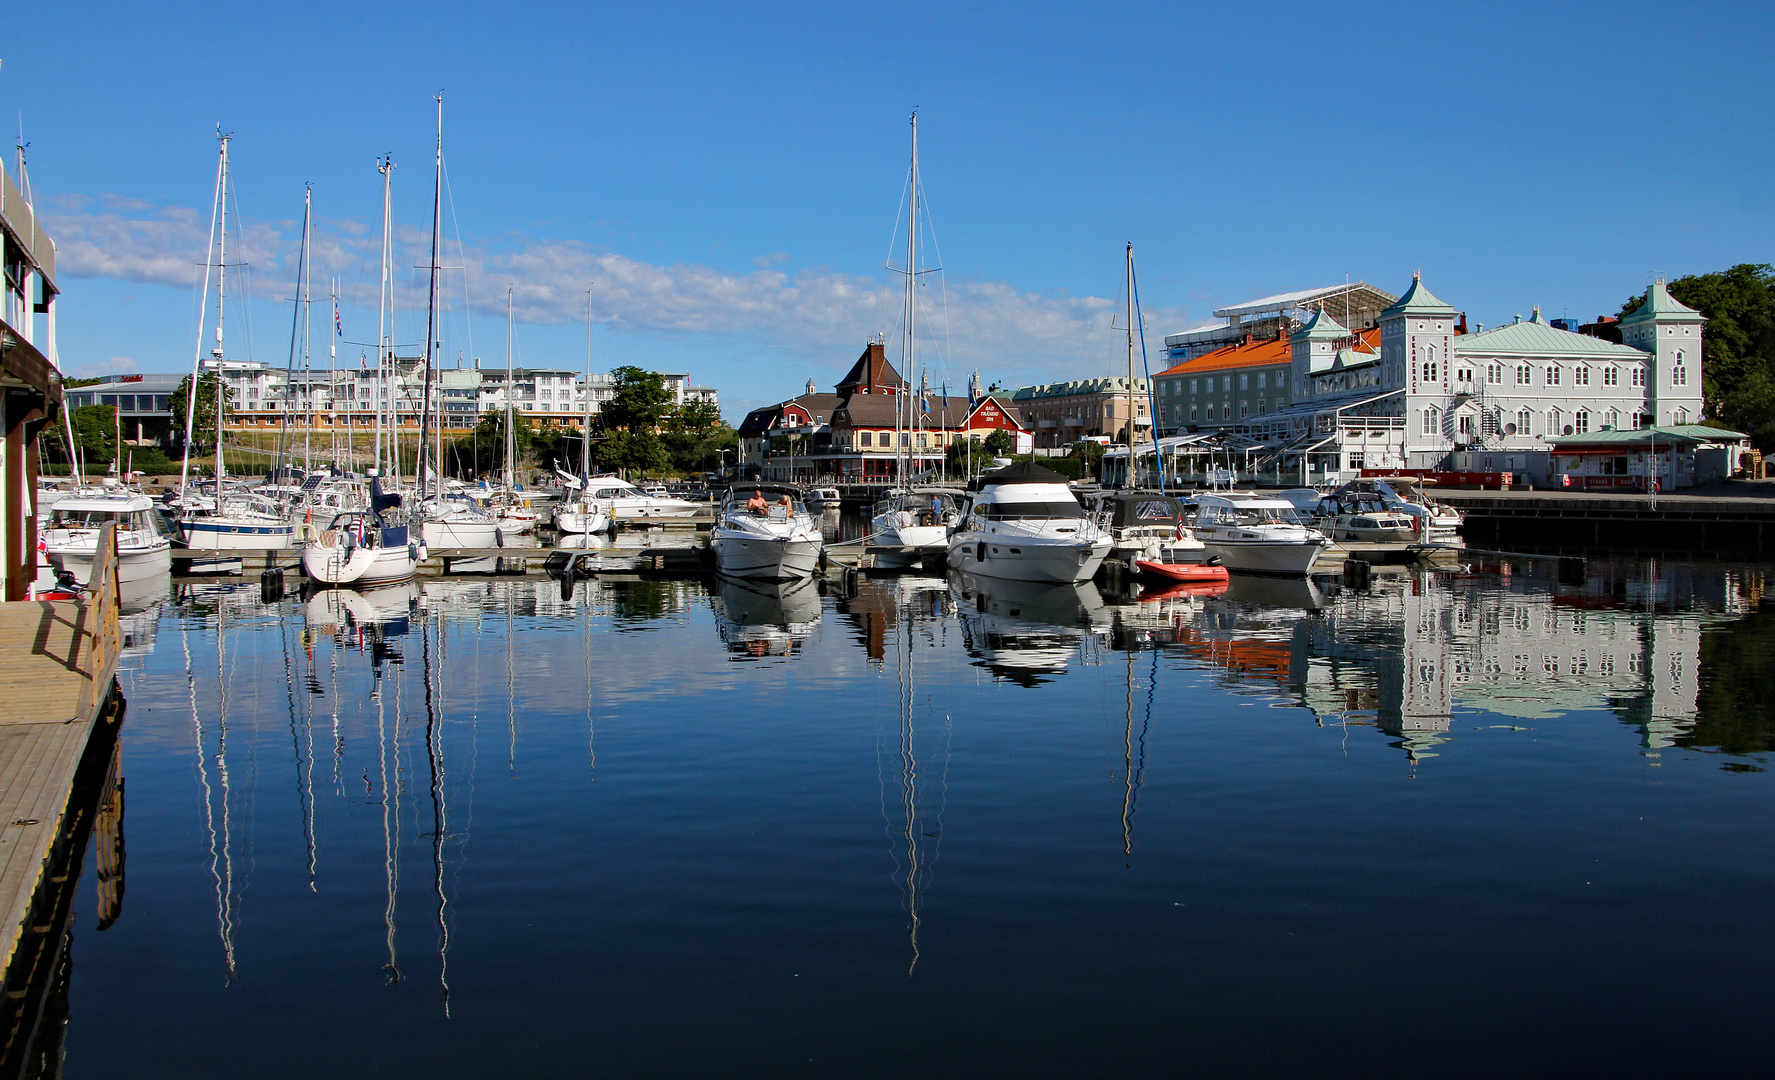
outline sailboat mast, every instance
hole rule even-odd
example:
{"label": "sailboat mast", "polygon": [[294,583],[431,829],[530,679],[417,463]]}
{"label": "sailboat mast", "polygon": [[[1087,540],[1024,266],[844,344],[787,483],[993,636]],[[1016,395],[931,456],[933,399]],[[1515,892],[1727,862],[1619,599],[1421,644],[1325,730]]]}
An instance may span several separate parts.
{"label": "sailboat mast", "polygon": [[216,451],[213,471],[216,482],[216,508],[220,511],[224,470],[222,418],[226,387],[223,371],[226,276],[226,221],[229,179],[226,138],[224,139],[222,154],[222,182],[220,190],[220,201],[218,255],[218,320],[215,333],[215,343],[212,354],[216,362],[217,381],[216,388]]}
{"label": "sailboat mast", "polygon": [[391,346],[390,327],[392,316],[391,271],[392,222],[391,205],[391,175],[393,167],[391,156],[386,156],[377,168],[384,180],[381,261],[378,321],[378,363],[373,388],[373,402],[375,407],[374,452],[374,466],[379,475],[383,471],[384,415],[386,408],[386,388],[385,370]]}
{"label": "sailboat mast", "polygon": [[[423,499],[427,491],[424,465],[431,424],[434,349],[436,342],[436,314],[438,290],[438,251],[440,239],[441,187],[442,177],[442,97],[440,93],[434,96],[437,114],[437,132],[434,189],[434,208],[429,273],[427,329],[424,357],[425,366],[422,393],[420,434],[417,448],[419,493]],[[432,462],[430,491],[435,496],[438,485],[437,471],[441,464],[440,460]]]}
{"label": "sailboat mast", "polygon": [[[188,483],[190,454],[194,436],[198,384],[202,373],[203,346],[207,319],[207,303],[211,271],[214,267],[214,247],[222,206],[223,181],[227,159],[227,145],[230,135],[218,132],[220,143],[209,246],[206,252],[206,265],[203,289],[200,299],[200,310],[191,381],[188,390],[183,462],[181,468],[180,494],[183,499]],[[73,469],[77,475],[80,467],[72,452],[74,444],[70,425],[71,461],[76,461]],[[63,410],[66,417],[72,410]]]}
{"label": "sailboat mast", "polygon": [[592,298],[592,291],[587,289],[588,305],[586,343],[585,386],[585,410],[582,431],[582,459],[581,477],[586,486],[582,491],[582,502],[590,493],[589,481],[590,471],[590,434],[592,414],[591,403],[592,329],[593,317]]}
{"label": "sailboat mast", "polygon": [[1134,299],[1132,243],[1128,241],[1126,249],[1125,286],[1127,305],[1127,419],[1128,471],[1124,486],[1131,488],[1135,486],[1135,445],[1136,441],[1134,383],[1135,315]]}
{"label": "sailboat mast", "polygon": [[508,305],[507,320],[508,328],[505,403],[505,463],[507,502],[511,503],[511,493],[515,485],[515,442],[513,428],[512,396],[515,389],[513,379],[513,289],[508,285]]}
{"label": "sailboat mast", "polygon": [[[290,347],[285,376],[286,401],[281,420],[276,454],[273,459],[271,473],[275,477],[294,456],[290,451],[289,429],[293,419],[297,394],[296,360],[299,352],[306,356],[306,343],[305,334],[306,266],[309,250],[312,191],[311,187],[305,189],[303,224],[298,256],[296,291],[293,309]],[[301,384],[306,387],[306,380]]]}
{"label": "sailboat mast", "polygon": [[[917,382],[916,327],[917,266],[916,259],[918,230],[919,182],[917,128],[915,111],[910,118],[911,136],[911,164],[910,168],[907,300],[907,367],[905,392],[909,395],[914,392]],[[901,451],[904,463],[903,482],[909,482],[913,469],[911,432],[916,414],[916,401],[908,395],[905,402],[906,414],[906,431]]]}
{"label": "sailboat mast", "polygon": [[305,191],[304,230],[302,241],[302,272],[301,285],[303,390],[306,404],[304,426],[304,473],[313,470],[312,436],[315,417],[311,371],[311,287],[312,189],[310,185]]}

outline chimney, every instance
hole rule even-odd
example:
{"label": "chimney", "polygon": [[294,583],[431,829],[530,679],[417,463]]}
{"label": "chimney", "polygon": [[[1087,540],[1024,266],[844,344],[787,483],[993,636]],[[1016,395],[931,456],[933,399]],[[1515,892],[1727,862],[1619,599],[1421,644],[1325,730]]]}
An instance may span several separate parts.
{"label": "chimney", "polygon": [[1457,324],[1457,334],[1463,335],[1468,334],[1466,313],[1462,313]]}

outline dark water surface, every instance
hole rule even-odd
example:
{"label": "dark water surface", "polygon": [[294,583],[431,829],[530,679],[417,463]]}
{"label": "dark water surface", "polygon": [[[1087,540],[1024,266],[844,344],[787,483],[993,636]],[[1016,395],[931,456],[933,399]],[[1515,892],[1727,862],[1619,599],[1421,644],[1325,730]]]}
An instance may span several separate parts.
{"label": "dark water surface", "polygon": [[465,580],[262,605],[256,581],[182,588],[161,608],[133,617],[124,671],[127,888],[121,919],[97,933],[88,867],[73,941],[69,1076],[962,1076],[1763,1074],[1775,944],[1771,755],[1775,623],[1761,566],[1597,563],[1585,588],[1558,587],[1528,566],[1380,578],[1366,594],[1241,578],[1227,595],[1109,603],[1093,588],[1044,590],[929,578],[867,579],[854,599],[692,582],[596,581]]}

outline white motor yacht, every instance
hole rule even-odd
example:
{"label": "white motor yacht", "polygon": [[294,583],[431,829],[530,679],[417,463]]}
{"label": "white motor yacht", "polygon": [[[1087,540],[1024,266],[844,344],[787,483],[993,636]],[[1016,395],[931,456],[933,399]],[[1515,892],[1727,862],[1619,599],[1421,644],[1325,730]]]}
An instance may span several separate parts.
{"label": "white motor yacht", "polygon": [[604,505],[612,519],[619,523],[626,520],[658,518],[688,518],[694,516],[701,508],[699,504],[681,499],[652,495],[632,484],[613,476],[591,477],[588,483],[592,499]]}
{"label": "white motor yacht", "polygon": [[1091,580],[1112,547],[1111,538],[1090,519],[1072,492],[1064,476],[1032,462],[1021,462],[981,477],[981,488],[964,517],[949,535],[948,563],[951,568],[986,577],[1033,582],[1070,583]]}
{"label": "white motor yacht", "polygon": [[733,577],[779,580],[807,577],[815,573],[824,544],[818,524],[800,501],[796,488],[773,485],[757,485],[731,491],[718,513],[709,541],[718,573]]}
{"label": "white motor yacht", "polygon": [[382,493],[378,482],[372,481],[370,508],[360,511],[348,511],[335,516],[325,531],[304,550],[301,562],[309,578],[327,585],[378,585],[408,580],[415,574],[418,558],[417,545],[410,540],[400,496]]}
{"label": "white motor yacht", "polygon": [[835,486],[814,486],[809,489],[805,500],[810,510],[820,513],[840,510],[842,498],[840,491]]}
{"label": "white motor yacht", "polygon": [[119,582],[132,582],[166,574],[170,568],[172,539],[154,502],[140,493],[120,490],[101,494],[82,492],[60,499],[52,508],[49,522],[43,532],[44,553],[83,584],[89,582],[100,529],[106,524],[116,524]]}
{"label": "white motor yacht", "polygon": [[1293,503],[1278,497],[1251,494],[1201,495],[1197,500],[1197,514],[1193,530],[1210,555],[1216,556],[1231,570],[1297,575],[1308,575],[1319,556],[1331,543],[1324,533],[1307,525]]}
{"label": "white motor yacht", "polygon": [[932,486],[895,490],[875,505],[871,521],[873,544],[877,549],[877,566],[892,569],[916,566],[928,557],[939,557],[947,551],[949,531],[960,521],[960,509],[965,501],[965,494],[957,489]]}

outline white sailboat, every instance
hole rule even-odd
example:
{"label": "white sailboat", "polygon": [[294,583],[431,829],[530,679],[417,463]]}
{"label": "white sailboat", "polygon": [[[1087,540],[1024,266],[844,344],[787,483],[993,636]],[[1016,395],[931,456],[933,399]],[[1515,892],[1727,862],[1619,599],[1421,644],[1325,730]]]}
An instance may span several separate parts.
{"label": "white sailboat", "polygon": [[[295,544],[296,525],[275,503],[247,492],[228,493],[224,481],[226,474],[223,439],[227,391],[223,376],[227,270],[227,203],[232,190],[228,153],[231,134],[218,134],[220,144],[214,206],[196,348],[187,402],[185,441],[187,452],[181,471],[179,535],[184,546],[200,549],[287,549]],[[195,497],[189,487],[189,448],[193,443],[197,405],[197,387],[204,369],[203,346],[211,269],[215,272],[217,303],[214,345],[209,352],[217,379],[215,410],[216,432],[214,472],[217,485],[213,500]],[[301,259],[306,260],[309,216],[306,205]]]}
{"label": "white sailboat", "polygon": [[591,363],[592,297],[588,289],[586,374],[581,444],[581,465],[574,499],[557,504],[553,512],[553,524],[557,531],[565,535],[580,535],[606,532],[611,528],[612,519],[605,507],[592,497],[589,481],[591,474],[590,450],[592,421]]}
{"label": "white sailboat", "polygon": [[417,546],[410,539],[400,495],[382,493],[379,478],[373,478],[369,508],[361,511],[349,511],[336,515],[325,531],[303,551],[301,562],[307,577],[327,585],[379,585],[410,580],[416,571],[418,560]]}
{"label": "white sailboat", "polygon": [[918,241],[921,192],[918,156],[916,112],[911,119],[911,159],[908,189],[908,224],[905,279],[904,314],[905,325],[903,362],[906,384],[902,393],[896,395],[897,486],[873,507],[871,525],[878,566],[885,568],[907,568],[945,553],[950,530],[960,521],[961,491],[942,487],[909,487],[916,472],[913,445],[923,439],[916,431],[924,394],[913,394],[912,387],[919,384],[917,346]]}
{"label": "white sailboat", "polygon": [[447,497],[441,485],[443,411],[436,381],[438,333],[439,253],[441,242],[442,155],[442,95],[434,97],[437,107],[437,130],[434,181],[434,207],[429,266],[429,279],[420,432],[417,450],[416,489],[419,504],[414,508],[419,524],[419,540],[428,548],[485,549],[504,545],[499,519],[469,499]]}

